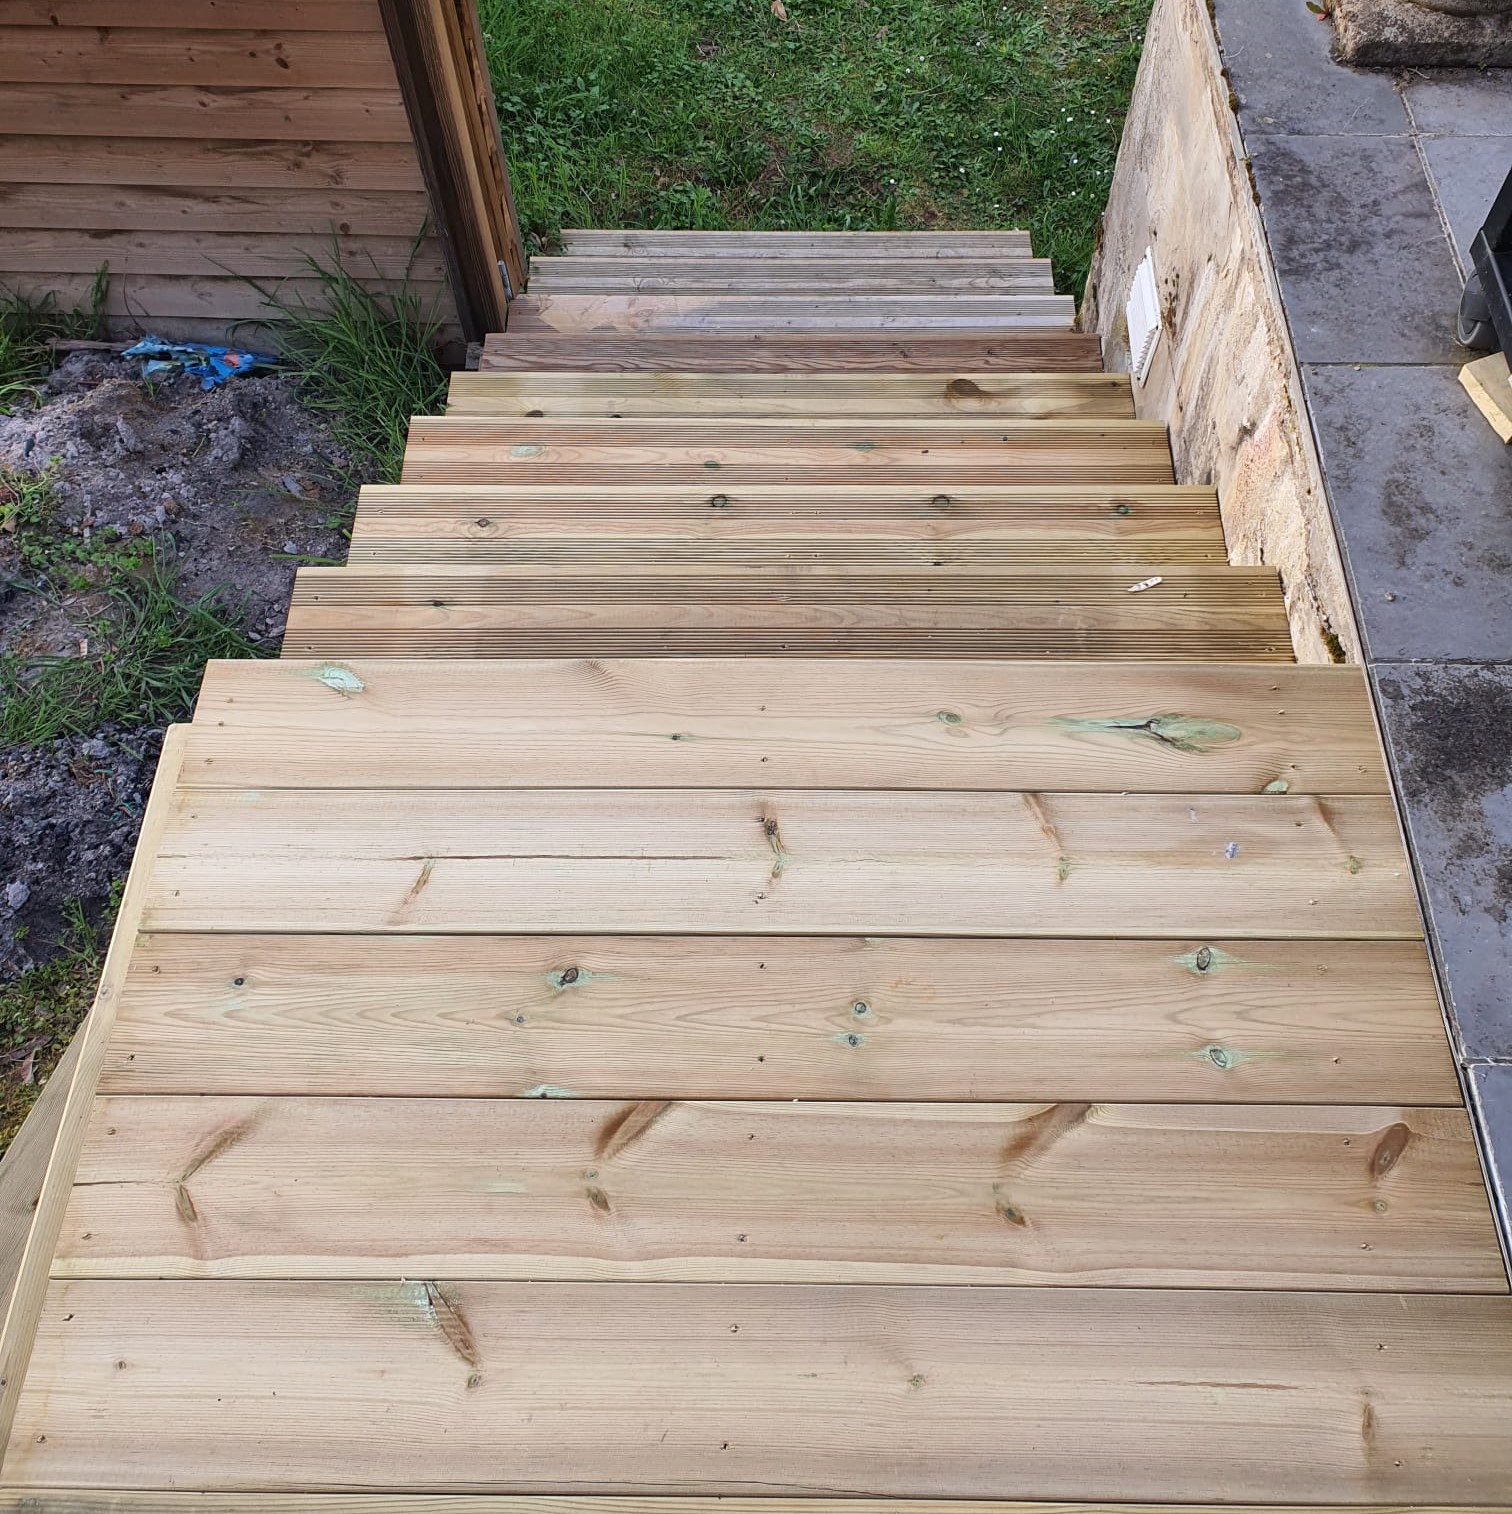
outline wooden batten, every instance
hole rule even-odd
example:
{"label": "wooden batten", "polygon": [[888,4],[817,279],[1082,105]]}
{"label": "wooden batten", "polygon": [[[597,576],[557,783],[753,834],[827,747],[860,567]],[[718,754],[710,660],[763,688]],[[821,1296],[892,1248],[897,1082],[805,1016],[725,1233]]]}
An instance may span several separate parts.
{"label": "wooden batten", "polygon": [[0,82],[9,104],[0,155],[0,286],[71,308],[87,297],[90,278],[103,265],[111,281],[103,313],[106,335],[125,340],[147,331],[190,339],[224,340],[235,324],[242,342],[270,344],[277,319],[261,290],[306,303],[320,298],[308,259],[340,260],[351,273],[385,293],[403,285],[438,324],[450,357],[459,356],[462,340],[503,324],[502,258],[514,289],[523,284],[523,266],[471,0],[320,0],[317,4],[159,1],[133,8],[121,0],[89,0],[88,4],[8,5],[0,17]]}

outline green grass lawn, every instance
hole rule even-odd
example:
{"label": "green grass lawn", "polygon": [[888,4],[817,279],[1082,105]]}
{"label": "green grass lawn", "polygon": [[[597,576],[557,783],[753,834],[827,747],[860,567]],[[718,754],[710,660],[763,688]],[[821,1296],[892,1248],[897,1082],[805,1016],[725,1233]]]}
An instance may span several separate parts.
{"label": "green grass lawn", "polygon": [[1028,228],[1038,254],[1055,259],[1058,288],[1080,294],[1112,169],[1151,0],[784,0],[786,20],[765,0],[479,0],[505,145],[525,232],[545,247],[563,225],[713,229],[861,229]]}

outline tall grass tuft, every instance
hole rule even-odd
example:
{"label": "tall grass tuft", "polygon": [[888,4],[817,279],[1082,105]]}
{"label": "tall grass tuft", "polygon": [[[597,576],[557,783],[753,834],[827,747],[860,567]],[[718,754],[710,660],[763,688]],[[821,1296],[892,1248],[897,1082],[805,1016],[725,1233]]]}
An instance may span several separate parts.
{"label": "tall grass tuft", "polygon": [[285,298],[277,287],[254,286],[278,315],[282,355],[300,384],[302,403],[325,418],[334,442],[350,455],[353,480],[397,481],[411,416],[438,413],[445,398],[447,378],[435,352],[441,320],[406,283],[394,293],[374,293],[342,263],[334,247],[330,263],[307,255],[308,267],[322,288],[318,305]]}
{"label": "tall grass tuft", "polygon": [[98,337],[108,284],[108,268],[102,265],[96,274],[84,304],[72,310],[60,309],[55,295],[29,296],[13,289],[0,287],[0,414],[8,414],[20,400],[38,397],[38,385],[55,364],[50,339],[92,340]]}

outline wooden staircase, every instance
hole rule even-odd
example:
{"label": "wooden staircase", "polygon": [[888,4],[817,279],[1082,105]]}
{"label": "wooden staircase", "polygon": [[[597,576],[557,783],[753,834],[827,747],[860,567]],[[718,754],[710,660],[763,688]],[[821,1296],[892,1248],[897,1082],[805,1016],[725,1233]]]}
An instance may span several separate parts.
{"label": "wooden staircase", "polygon": [[193,724],[172,730],[0,1354],[9,1437],[2,1514],[765,1514],[1014,1514],[1185,1506],[1512,1508],[1512,1303],[1439,1010],[1364,681],[1357,668],[1295,666],[1276,574],[1227,565],[1213,492],[1175,484],[1163,430],[1134,419],[1127,379],[1104,373],[1021,234],[791,235],[571,232],[439,418],[416,420],[402,483],[363,490],[348,568],[301,571],[281,662],[211,664]]}

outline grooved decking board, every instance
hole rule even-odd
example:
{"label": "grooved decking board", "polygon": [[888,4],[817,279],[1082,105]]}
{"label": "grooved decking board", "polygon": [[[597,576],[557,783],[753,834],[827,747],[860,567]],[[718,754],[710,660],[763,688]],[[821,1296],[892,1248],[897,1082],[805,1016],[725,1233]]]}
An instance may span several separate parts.
{"label": "grooved decking board", "polygon": [[562,243],[570,256],[760,257],[789,259],[794,257],[979,259],[985,257],[1031,257],[1029,233],[1020,230],[928,232],[695,232],[570,228],[562,232]]}
{"label": "grooved decking board", "polygon": [[549,1090],[581,1097],[1063,1101],[1085,1100],[1460,1105],[1460,1093],[1424,948],[1420,942],[1151,941],[834,938],[289,936],[153,934],[139,939],[100,1082],[105,1093],[529,1096]]}
{"label": "grooved decking board", "polygon": [[1128,375],[1087,373],[1009,374],[982,372],[936,376],[904,373],[862,375],[854,374],[545,373],[533,374],[457,372],[451,378],[447,412],[452,415],[574,418],[600,416],[770,417],[794,416],[919,418],[970,415],[1041,418],[1134,418]]}
{"label": "grooved decking board", "polygon": [[776,418],[705,422],[656,419],[498,419],[459,417],[417,417],[411,424],[403,469],[404,483],[687,484],[710,485],[809,482],[895,484],[922,470],[939,489],[954,484],[1058,484],[1103,481],[1125,486],[1174,483],[1165,427],[1142,421],[1035,421],[958,418],[912,422]]}
{"label": "grooved decking board", "polygon": [[834,485],[821,479],[795,486],[770,485],[733,489],[721,478],[697,484],[579,485],[533,484],[365,485],[360,496],[360,514],[378,517],[385,513],[463,515],[482,533],[519,522],[534,530],[546,524],[576,528],[599,521],[616,530],[622,521],[658,523],[684,530],[692,525],[712,535],[754,529],[887,527],[924,541],[950,540],[978,529],[1010,528],[1019,536],[1058,540],[1080,537],[1117,541],[1135,538],[1224,540],[1215,491],[1195,486],[1092,484],[965,487],[944,492],[926,485]]}
{"label": "grooved decking board", "polygon": [[978,333],[1017,329],[1069,330],[1076,310],[1071,296],[929,294],[822,297],[776,293],[764,295],[523,295],[509,304],[507,330],[570,333],[712,331],[722,334],[744,330],[901,331],[957,330]]}
{"label": "grooved decking board", "polygon": [[[1234,1514],[1232,1505],[1031,1504],[1000,1501],[817,1499],[792,1498],[583,1497],[540,1495],[321,1494],[116,1492],[105,1495],[91,1491],[52,1488],[26,1492],[0,1490],[0,1514]],[[1400,1508],[1377,1505],[1324,1506],[1312,1505],[1251,1507],[1245,1514],[1404,1514]],[[1507,1507],[1418,1504],[1414,1514],[1509,1514]]]}
{"label": "grooved decking board", "polygon": [[370,1277],[707,1282],[940,1283],[1507,1292],[1507,1281],[1464,1110],[1100,1104],[901,1104],[350,1098],[210,1098],[97,1099],[52,1271],[60,1277]]}
{"label": "grooved decking board", "polygon": [[466,787],[648,785],[1209,792],[1386,793],[1388,785],[1362,676],[1354,668],[1072,664],[864,661],[737,658],[600,661],[399,662],[221,661],[208,664],[182,769],[196,786]]}
{"label": "grooved decking board", "polygon": [[772,258],[576,256],[532,258],[528,291],[534,295],[615,293],[742,294],[820,297],[838,295],[888,295],[1016,293],[1054,295],[1053,275],[1049,261],[1024,258],[975,260],[899,259]]}
{"label": "grooved decking board", "polygon": [[674,565],[602,570],[576,565],[526,566],[304,569],[297,576],[282,647],[286,656],[341,657],[397,655],[462,656],[768,655],[1109,657],[1130,660],[1232,659],[1290,661],[1288,626],[1274,570],[1172,568],[1148,591],[1130,592],[1136,570],[1000,571],[829,569],[685,569]]}
{"label": "grooved decking board", "polygon": [[551,370],[791,373],[857,371],[953,373],[957,372],[1100,371],[1100,340],[1094,333],[1023,331],[977,336],[831,336],[820,333],[789,337],[765,337],[760,334],[640,336],[549,336],[525,333],[490,335],[479,362],[483,371],[532,371]]}
{"label": "grooved decking board", "polygon": [[1385,798],[1271,795],[1202,797],[929,793],[600,789],[487,791],[217,790],[182,788],[174,797],[148,896],[144,929],[183,931],[463,932],[618,932],[1173,936],[1416,938],[1421,930],[1393,810]]}
{"label": "grooved decking board", "polygon": [[5,1468],[11,1486],[338,1488],[504,1491],[806,1493],[951,1497],[1389,1501],[1504,1498],[1512,1473],[1512,1302],[1503,1297],[940,1287],[373,1282],[83,1281],[53,1283],[39,1328],[34,1387],[24,1390]]}

